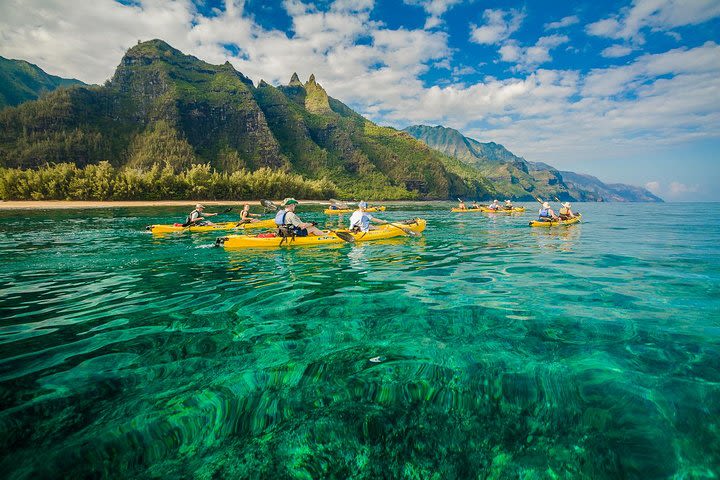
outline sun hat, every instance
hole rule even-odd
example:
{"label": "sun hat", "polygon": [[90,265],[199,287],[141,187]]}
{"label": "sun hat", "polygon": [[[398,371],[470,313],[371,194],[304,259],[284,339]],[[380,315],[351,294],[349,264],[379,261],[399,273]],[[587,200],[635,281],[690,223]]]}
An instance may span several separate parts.
{"label": "sun hat", "polygon": [[365,201],[360,201],[358,204],[359,207],[362,208],[366,208],[368,207],[368,203]]}
{"label": "sun hat", "polygon": [[195,209],[204,209],[205,207],[201,204],[196,204]]}
{"label": "sun hat", "polygon": [[550,204],[547,202],[543,202],[542,206],[544,207],[542,208],[550,208]]}
{"label": "sun hat", "polygon": [[511,203],[511,200],[507,199],[509,200],[505,200],[505,203],[509,203],[507,204]]}
{"label": "sun hat", "polygon": [[289,198],[284,201],[283,206],[286,206],[294,204],[299,204],[299,202],[293,198]]}
{"label": "sun hat", "polygon": [[572,205],[568,202],[564,202],[566,203],[562,203],[562,207],[563,206],[566,208],[570,208],[571,206]]}

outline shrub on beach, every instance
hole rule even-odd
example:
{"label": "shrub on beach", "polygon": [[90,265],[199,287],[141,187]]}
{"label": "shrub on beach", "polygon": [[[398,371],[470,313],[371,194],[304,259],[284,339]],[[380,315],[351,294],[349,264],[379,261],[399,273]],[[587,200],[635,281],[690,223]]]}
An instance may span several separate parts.
{"label": "shrub on beach", "polygon": [[4,200],[139,200],[186,199],[231,200],[267,197],[276,198],[291,196],[298,198],[317,199],[329,198],[338,194],[338,187],[327,179],[309,180],[300,175],[264,168],[255,171],[241,170],[230,173],[218,172],[208,164],[194,164],[178,173],[171,164],[160,165],[156,163],[149,167],[129,167],[117,169],[108,162],[102,162],[80,168],[70,163],[51,164],[35,169],[0,168],[0,198]]}

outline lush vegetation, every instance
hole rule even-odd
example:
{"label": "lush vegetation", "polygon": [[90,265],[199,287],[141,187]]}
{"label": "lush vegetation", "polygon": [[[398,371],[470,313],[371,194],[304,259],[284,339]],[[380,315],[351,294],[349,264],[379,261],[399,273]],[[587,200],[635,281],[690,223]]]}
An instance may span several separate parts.
{"label": "lush vegetation", "polygon": [[173,166],[155,164],[146,169],[129,167],[118,169],[107,162],[80,167],[70,163],[54,164],[35,169],[0,168],[0,198],[4,200],[148,200],[171,199],[201,199],[224,200],[295,197],[309,199],[324,199],[338,195],[338,188],[327,179],[309,180],[299,175],[265,168],[254,171],[241,170],[230,173],[216,171],[208,164],[195,164],[186,170],[177,172]]}
{"label": "lush vegetation", "polygon": [[54,90],[59,87],[83,84],[82,82],[72,79],[66,79],[48,74],[38,67],[23,60],[13,60],[0,57],[0,108],[17,105],[27,101],[36,99],[44,93]]}
{"label": "lush vegetation", "polygon": [[[288,188],[279,195],[315,196],[319,189],[331,188],[337,196],[349,199],[401,199],[490,198],[494,189],[478,171],[432,149],[403,132],[373,124],[331,96],[312,77],[303,85],[295,75],[289,85],[275,88],[262,81],[257,87],[229,64],[215,66],[184,54],[159,40],[137,44],[126,53],[112,79],[101,87],[80,87],[54,92],[36,101],[0,111],[0,167],[8,168],[5,198],[185,198],[192,197],[219,198],[248,197],[244,178],[266,177],[270,168],[283,178],[272,185],[287,183],[286,172],[295,173],[297,179],[314,179],[318,184],[302,183],[298,194]],[[75,186],[110,167],[112,171],[110,187],[93,189]],[[175,183],[198,169],[197,164],[210,168],[211,185],[189,181],[183,186]],[[50,176],[53,187],[39,185],[23,188],[23,184]],[[68,167],[59,167],[67,161],[77,167],[77,172]],[[39,168],[37,174],[27,173],[27,168]],[[72,176],[74,183],[57,179]],[[230,186],[233,177],[239,184]]]}

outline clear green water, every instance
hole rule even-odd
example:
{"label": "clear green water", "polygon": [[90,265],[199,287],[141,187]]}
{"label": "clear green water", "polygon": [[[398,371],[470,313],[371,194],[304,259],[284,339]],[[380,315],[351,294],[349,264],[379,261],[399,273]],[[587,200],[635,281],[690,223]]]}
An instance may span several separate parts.
{"label": "clear green water", "polygon": [[[185,215],[181,209],[129,209],[3,213],[0,217],[0,470],[5,478],[107,477],[164,478],[717,478],[720,461],[720,204],[579,205],[587,222],[566,229],[543,230],[526,227],[532,214],[494,219],[478,214],[449,214],[449,203],[397,206],[383,216],[396,220],[422,215],[430,223],[424,237],[370,244],[233,252],[210,247],[215,236],[182,235],[154,238],[142,230],[146,224],[171,222]],[[304,217],[326,221],[318,207]]]}

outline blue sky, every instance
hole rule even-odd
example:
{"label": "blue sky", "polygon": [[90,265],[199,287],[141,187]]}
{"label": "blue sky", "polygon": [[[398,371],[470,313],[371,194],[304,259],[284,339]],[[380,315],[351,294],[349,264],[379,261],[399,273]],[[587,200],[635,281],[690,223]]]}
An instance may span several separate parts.
{"label": "blue sky", "polygon": [[0,3],[0,55],[28,60],[55,74],[100,84],[111,76],[125,50],[141,39],[161,38],[185,52],[215,64],[228,61],[256,82],[286,83],[295,70],[304,81],[312,72],[328,92],[376,122],[400,128],[413,124],[447,125],[481,141],[496,141],[529,160],[546,162],[559,168],[593,174],[606,181],[645,185],[668,200],[720,200],[720,0],[653,0],[582,2],[419,0],[227,1],[205,0],[94,0],[79,8],[71,0],[5,0]]}

